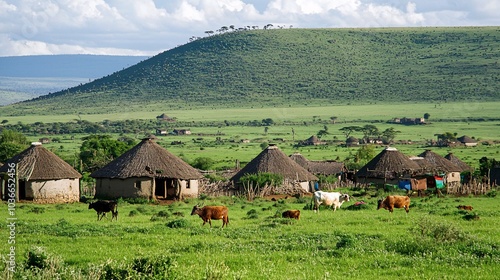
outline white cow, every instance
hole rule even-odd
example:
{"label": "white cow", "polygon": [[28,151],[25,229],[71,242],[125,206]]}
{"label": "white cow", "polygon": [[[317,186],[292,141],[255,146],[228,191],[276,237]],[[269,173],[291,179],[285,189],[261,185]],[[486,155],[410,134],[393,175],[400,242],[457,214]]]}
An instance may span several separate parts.
{"label": "white cow", "polygon": [[349,201],[350,198],[348,194],[343,194],[339,192],[330,192],[316,191],[313,196],[314,202],[314,212],[319,211],[319,207],[321,204],[325,204],[327,206],[332,206],[333,210],[336,211],[336,209],[341,207],[341,206],[345,201]]}

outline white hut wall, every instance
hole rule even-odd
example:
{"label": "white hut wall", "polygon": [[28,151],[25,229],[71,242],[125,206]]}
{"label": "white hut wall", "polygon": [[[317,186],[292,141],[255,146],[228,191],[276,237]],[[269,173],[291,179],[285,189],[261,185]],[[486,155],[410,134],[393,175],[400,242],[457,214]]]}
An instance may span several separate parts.
{"label": "white hut wall", "polygon": [[60,203],[75,202],[79,201],[80,197],[80,188],[79,179],[61,179],[57,180],[40,180],[28,181],[25,186],[26,190],[26,199],[33,199],[34,202],[43,203]]}
{"label": "white hut wall", "polygon": [[309,182],[310,181],[306,181],[302,182],[299,182],[300,187],[307,192],[311,192],[311,188]]}
{"label": "white hut wall", "polygon": [[181,192],[183,197],[196,197],[198,196],[199,188],[199,181],[197,180],[181,180]]}
{"label": "white hut wall", "polygon": [[446,182],[449,183],[456,182],[460,182],[461,179],[460,174],[459,172],[451,172],[446,175]]}
{"label": "white hut wall", "polygon": [[137,178],[116,179],[108,178],[96,178],[96,187],[95,196],[102,198],[117,198],[121,197],[126,198],[136,198],[141,197],[143,198],[154,199],[154,179],[147,177],[141,177]]}

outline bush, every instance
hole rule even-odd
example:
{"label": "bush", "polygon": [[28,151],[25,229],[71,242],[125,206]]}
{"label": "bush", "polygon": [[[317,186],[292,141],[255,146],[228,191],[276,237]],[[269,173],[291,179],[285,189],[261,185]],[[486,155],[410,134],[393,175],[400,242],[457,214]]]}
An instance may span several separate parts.
{"label": "bush", "polygon": [[189,224],[187,220],[183,219],[178,219],[171,221],[166,224],[167,227],[172,228],[184,228],[188,227]]}
{"label": "bush", "polygon": [[258,214],[256,210],[254,209],[249,210],[246,214],[247,216],[247,219],[258,219]]}
{"label": "bush", "polygon": [[433,221],[427,218],[420,220],[417,224],[411,231],[415,233],[418,239],[430,239],[435,242],[449,242],[451,243],[459,241],[463,241],[469,238],[468,234],[464,233],[458,228],[451,224],[447,223]]}

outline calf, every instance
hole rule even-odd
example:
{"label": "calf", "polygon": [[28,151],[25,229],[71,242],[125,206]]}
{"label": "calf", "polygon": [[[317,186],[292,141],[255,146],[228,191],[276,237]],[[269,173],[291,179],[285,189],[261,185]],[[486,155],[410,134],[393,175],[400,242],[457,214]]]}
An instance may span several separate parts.
{"label": "calf", "polygon": [[461,205],[457,206],[457,209],[462,210],[472,211],[473,209],[473,207],[469,205]]}
{"label": "calf", "polygon": [[117,208],[117,202],[115,201],[104,200],[100,200],[93,203],[90,203],[88,209],[94,209],[97,213],[97,219],[98,221],[102,219],[106,214],[107,212],[111,212],[112,214],[111,222],[114,218],[117,222],[118,213]]}
{"label": "calf", "polygon": [[327,206],[332,206],[332,207],[335,212],[337,208],[340,208],[343,203],[350,200],[350,198],[348,194],[343,194],[339,192],[330,192],[316,191],[313,196],[314,206],[313,208],[314,212],[319,211],[319,207],[321,204],[325,204]]}
{"label": "calf", "polygon": [[408,214],[409,210],[410,202],[410,198],[407,196],[399,196],[395,195],[393,196],[387,196],[383,201],[382,199],[378,200],[378,205],[377,210],[383,208],[390,211],[392,213],[395,207],[396,208],[404,208]]}
{"label": "calf", "polygon": [[282,215],[283,218],[288,218],[295,219],[299,220],[300,218],[300,210],[288,210],[282,213]]}
{"label": "calf", "polygon": [[228,208],[225,206],[205,206],[201,208],[197,205],[195,205],[192,210],[191,215],[193,215],[197,214],[203,221],[203,226],[208,221],[210,225],[211,228],[212,226],[211,221],[212,219],[217,220],[222,219],[223,225],[222,223],[222,227],[227,226],[229,222],[228,212]]}

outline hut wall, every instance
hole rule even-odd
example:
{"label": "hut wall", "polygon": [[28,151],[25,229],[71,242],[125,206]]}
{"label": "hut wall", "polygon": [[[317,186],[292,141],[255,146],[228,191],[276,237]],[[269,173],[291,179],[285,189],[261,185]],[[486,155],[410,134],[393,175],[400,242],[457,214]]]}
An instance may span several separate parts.
{"label": "hut wall", "polygon": [[461,179],[460,174],[459,172],[451,172],[446,175],[446,181],[447,183],[456,182],[460,182]]}
{"label": "hut wall", "polygon": [[187,180],[181,180],[181,188],[182,196],[185,197],[196,197],[198,196],[199,188],[199,181],[197,180],[191,180],[185,181]]}
{"label": "hut wall", "polygon": [[110,178],[96,178],[96,185],[95,196],[103,198],[117,198],[121,197],[126,198],[141,198],[154,199],[154,179],[147,177],[141,177],[139,178],[116,179]]}
{"label": "hut wall", "polygon": [[307,192],[311,192],[311,188],[309,182],[310,181],[307,181],[303,182],[299,182],[300,187]]}
{"label": "hut wall", "polygon": [[26,198],[31,199],[35,202],[42,203],[57,203],[78,202],[80,198],[80,190],[79,179],[61,179],[59,180],[53,180],[41,181],[37,180],[31,181],[26,182]]}

